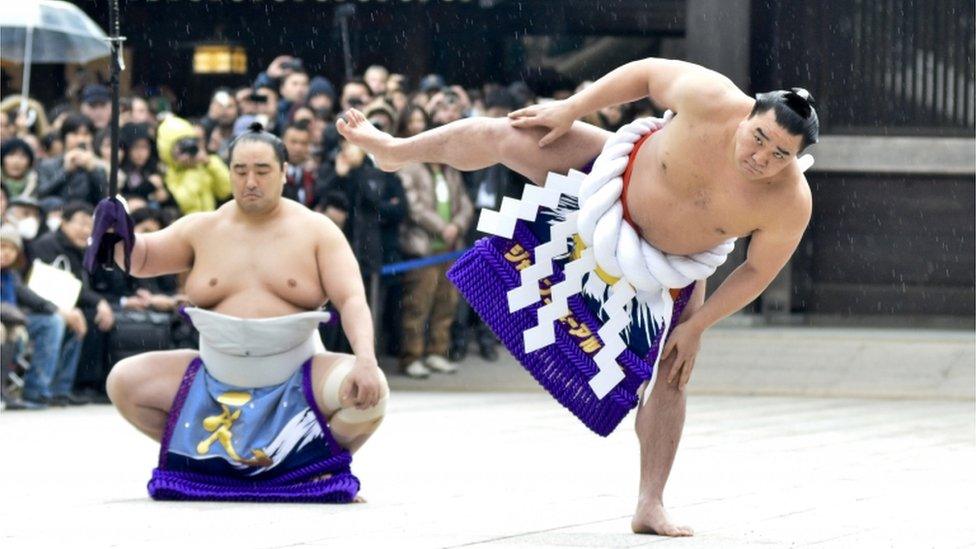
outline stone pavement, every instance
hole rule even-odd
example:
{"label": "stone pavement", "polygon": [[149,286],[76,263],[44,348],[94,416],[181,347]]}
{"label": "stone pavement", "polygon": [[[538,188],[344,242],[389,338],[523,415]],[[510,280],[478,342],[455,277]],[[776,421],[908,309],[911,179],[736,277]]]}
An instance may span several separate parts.
{"label": "stone pavement", "polygon": [[[930,399],[976,399],[976,333],[970,330],[782,327],[752,326],[750,317],[735,317],[706,332],[689,389],[691,394],[736,395],[774,395]],[[539,386],[509,355],[495,363],[487,363],[472,355],[458,376],[440,376],[422,381],[390,376],[393,386],[400,390],[509,391],[537,391]],[[383,365],[388,372],[396,372],[392,358]]]}
{"label": "stone pavement", "polygon": [[673,539],[629,534],[629,519],[635,505],[638,455],[630,417],[606,440],[592,434],[542,392],[510,360],[488,365],[471,360],[459,374],[419,382],[391,376],[395,390],[388,417],[380,431],[357,456],[354,465],[369,503],[349,506],[152,502],[144,489],[158,447],[129,426],[108,406],[0,413],[0,475],[0,548],[9,549],[62,546],[106,548],[233,547],[237,549],[309,548],[572,547],[959,547],[976,546],[976,444],[971,333],[750,330],[733,328],[710,335],[693,382],[685,434],[666,497],[674,517],[697,528],[696,538]]}
{"label": "stone pavement", "polygon": [[233,547],[239,549],[369,547],[637,547],[651,545],[682,547],[812,546],[825,547],[964,547],[976,543],[976,449],[973,402],[749,396],[701,396],[692,398],[686,431],[667,497],[673,516],[697,528],[697,537],[678,540],[629,534],[637,477],[637,445],[628,421],[606,440],[591,434],[546,396],[538,393],[449,393],[403,392],[395,395],[386,424],[353,463],[369,503],[349,506],[152,502],[144,488],[158,447],[126,424],[106,405],[30,413],[3,413],[0,419],[3,485],[0,507],[0,546],[9,549],[67,546],[105,548]]}

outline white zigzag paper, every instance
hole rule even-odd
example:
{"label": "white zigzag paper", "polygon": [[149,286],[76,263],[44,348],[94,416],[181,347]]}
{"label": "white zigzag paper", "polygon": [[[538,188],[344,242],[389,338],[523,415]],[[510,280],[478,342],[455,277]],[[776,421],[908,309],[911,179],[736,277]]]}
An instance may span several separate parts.
{"label": "white zigzag paper", "polygon": [[609,299],[605,302],[603,308],[609,318],[597,332],[604,345],[596,355],[594,359],[600,370],[597,375],[592,378],[589,383],[597,397],[603,399],[625,376],[616,361],[617,357],[626,349],[626,343],[619,334],[626,329],[630,323],[629,305],[636,294],[634,288],[624,280],[620,280],[611,287]]}

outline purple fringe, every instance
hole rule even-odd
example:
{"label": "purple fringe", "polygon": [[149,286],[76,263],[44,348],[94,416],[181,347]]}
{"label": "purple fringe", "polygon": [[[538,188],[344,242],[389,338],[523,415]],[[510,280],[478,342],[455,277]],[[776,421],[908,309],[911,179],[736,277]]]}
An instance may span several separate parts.
{"label": "purple fringe", "polygon": [[[349,452],[341,448],[333,436],[325,418],[315,402],[311,381],[311,358],[302,365],[302,385],[303,393],[321,427],[327,444],[338,453],[326,460],[297,469],[275,478],[258,482],[248,480],[180,471],[166,470],[169,444],[190,387],[202,364],[201,359],[195,358],[188,367],[170,411],[161,446],[159,464],[153,471],[148,486],[150,496],[157,500],[196,501],[231,501],[317,503],[348,503],[354,500],[360,489],[360,481],[350,472],[352,458]],[[327,480],[310,480],[325,474],[331,474]]]}
{"label": "purple fringe", "polygon": [[[539,241],[525,223],[519,221],[512,240],[496,237],[483,238],[448,271],[447,276],[525,369],[558,401],[593,431],[602,436],[608,436],[638,403],[640,385],[652,377],[652,366],[660,344],[660,339],[643,359],[627,349],[617,359],[625,374],[624,380],[601,400],[597,398],[587,382],[599,371],[596,363],[580,346],[562,323],[556,323],[556,343],[528,354],[524,352],[523,331],[537,324],[537,311],[542,302],[513,313],[508,312],[507,291],[521,284],[518,271],[503,255],[517,242],[534,258],[534,249]],[[588,327],[594,335],[602,324],[589,309],[580,295],[573,295],[568,302],[573,316]],[[692,286],[683,289],[674,305],[673,318],[678,318],[691,293]],[[562,267],[556,263],[551,280],[554,284],[563,279]]]}

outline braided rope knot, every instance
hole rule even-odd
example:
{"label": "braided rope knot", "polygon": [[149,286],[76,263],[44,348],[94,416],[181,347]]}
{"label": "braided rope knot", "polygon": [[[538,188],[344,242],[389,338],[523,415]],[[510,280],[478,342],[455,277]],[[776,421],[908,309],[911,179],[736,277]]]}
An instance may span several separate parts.
{"label": "braided rope knot", "polygon": [[577,222],[580,237],[587,246],[592,248],[597,265],[610,276],[621,278],[638,290],[648,292],[659,291],[664,288],[682,288],[697,280],[706,278],[727,260],[728,255],[734,248],[735,239],[730,239],[705,252],[689,255],[665,254],[644,240],[630,224],[624,221],[621,197],[623,190],[623,179],[634,145],[643,135],[663,128],[674,115],[669,110],[663,119],[653,118],[638,119],[622,127],[608,140],[590,172],[584,179],[580,187],[579,198],[580,209]]}

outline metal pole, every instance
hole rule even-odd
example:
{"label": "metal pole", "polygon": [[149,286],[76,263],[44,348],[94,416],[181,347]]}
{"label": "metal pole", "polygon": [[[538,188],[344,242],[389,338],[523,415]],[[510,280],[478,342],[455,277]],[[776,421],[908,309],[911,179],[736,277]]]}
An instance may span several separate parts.
{"label": "metal pole", "polygon": [[120,30],[120,13],[118,0],[112,0],[110,7],[110,37],[111,55],[110,59],[111,67],[112,107],[110,130],[111,147],[108,197],[115,197],[118,193],[118,168],[119,160],[118,156],[119,142],[119,112],[120,108],[119,91],[119,80],[121,47]]}
{"label": "metal pole", "polygon": [[29,25],[26,29],[25,51],[24,55],[23,72],[22,87],[20,105],[20,114],[27,113],[28,107],[32,59],[33,39],[34,27]]}
{"label": "metal pole", "polygon": [[352,80],[354,71],[349,34],[349,19],[355,15],[356,9],[354,5],[350,4],[343,4],[336,7],[334,14],[335,20],[338,24],[342,42],[346,80]]}
{"label": "metal pole", "polygon": [[353,73],[352,58],[349,38],[348,23],[348,18],[344,17],[340,21],[340,25],[344,57],[346,80],[348,81],[353,79]]}

